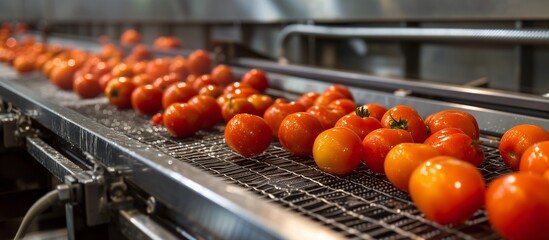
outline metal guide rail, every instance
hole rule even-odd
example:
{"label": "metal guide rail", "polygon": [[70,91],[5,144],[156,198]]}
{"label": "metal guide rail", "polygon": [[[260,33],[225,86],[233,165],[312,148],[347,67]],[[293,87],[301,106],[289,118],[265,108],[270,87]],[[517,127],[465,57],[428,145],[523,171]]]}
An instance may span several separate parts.
{"label": "metal guide rail", "polygon": [[[163,126],[154,126],[149,123],[149,117],[139,115],[131,110],[118,110],[106,103],[105,99],[74,101],[73,93],[60,91],[39,77],[16,80],[27,87],[39,91],[45,98],[70,108],[86,117],[147,146],[223,179],[230,184],[236,184],[255,194],[257,198],[272,202],[315,221],[347,238],[366,239],[377,238],[390,239],[424,238],[441,239],[496,239],[500,237],[491,229],[484,211],[480,210],[464,224],[452,226],[444,226],[424,219],[407,194],[396,189],[383,175],[372,173],[363,165],[350,175],[342,177],[330,175],[318,169],[311,157],[296,157],[285,151],[276,140],[263,155],[251,158],[244,158],[234,153],[225,145],[223,137],[223,126],[219,125],[210,130],[201,130],[195,137],[182,139],[171,138]],[[479,168],[488,182],[509,171],[500,158],[497,148],[490,146],[483,146],[487,159]]]}

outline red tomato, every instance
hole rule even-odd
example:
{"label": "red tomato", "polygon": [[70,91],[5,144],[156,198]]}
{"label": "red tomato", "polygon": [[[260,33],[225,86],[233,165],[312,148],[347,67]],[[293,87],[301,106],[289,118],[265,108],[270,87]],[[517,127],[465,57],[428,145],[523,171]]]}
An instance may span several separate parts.
{"label": "red tomato", "polygon": [[252,88],[244,87],[233,90],[235,91],[233,93],[233,94],[238,97],[246,98],[254,94],[258,94],[260,93],[256,90]]}
{"label": "red tomato", "polygon": [[340,108],[334,108],[326,106],[313,106],[306,110],[309,114],[310,113],[317,118],[321,123],[325,130],[326,129],[334,127],[337,121],[344,116],[345,116],[345,111]]}
{"label": "red tomato", "polygon": [[141,86],[154,83],[153,82],[153,79],[147,74],[144,73],[136,75],[132,78],[133,83],[137,86]]}
{"label": "red tomato", "polygon": [[181,76],[183,79],[187,77],[190,73],[188,62],[185,58],[181,56],[176,56],[172,61],[169,68],[169,71],[177,74]]}
{"label": "red tomato", "polygon": [[213,79],[211,75],[207,74],[204,74],[197,78],[193,83],[193,88],[197,91],[201,89],[203,87],[209,85],[217,85],[217,82]]}
{"label": "red tomato", "polygon": [[189,55],[188,60],[189,67],[190,73],[198,76],[209,73],[211,62],[210,58],[207,52],[203,50],[196,50]]}
{"label": "red tomato", "polygon": [[445,128],[435,133],[425,140],[424,143],[433,147],[439,151],[443,155],[451,156],[458,159],[468,162],[476,166],[478,166],[484,161],[485,157],[484,153],[478,144],[474,141],[469,136],[459,129],[455,128]]}
{"label": "red tomato", "polygon": [[174,103],[181,103],[186,102],[191,98],[196,95],[196,91],[190,86],[187,83],[183,82],[179,82],[169,86],[164,92],[162,96],[162,104],[163,108],[167,108],[170,105]]}
{"label": "red tomato", "polygon": [[163,76],[169,74],[170,66],[171,63],[170,60],[163,58],[159,58],[148,62],[145,73],[146,73],[153,79],[155,79]]}
{"label": "red tomato", "polygon": [[374,172],[380,173],[384,173],[384,163],[387,153],[395,146],[401,143],[405,143],[407,142],[412,143],[413,141],[412,137],[410,133],[404,130],[400,129],[394,129],[380,128],[382,129],[377,129],[371,132],[364,138],[362,143],[364,150],[365,155],[364,160],[367,166]]}
{"label": "red tomato", "polygon": [[251,86],[245,83],[239,82],[234,82],[228,85],[223,89],[223,93],[225,94],[232,93],[237,89],[244,88],[251,88]]}
{"label": "red tomato", "polygon": [[70,60],[67,62],[61,63],[60,65],[52,69],[50,75],[50,79],[53,84],[58,87],[65,90],[72,90],[73,88],[73,77],[78,68],[74,60]]}
{"label": "red tomato", "polygon": [[525,150],[521,158],[520,163],[520,171],[536,173],[536,174],[543,175],[549,168],[549,141],[539,142],[534,144]]}
{"label": "red tomato", "polygon": [[133,48],[131,53],[129,57],[127,58],[130,58],[136,61],[140,61],[148,59],[152,58],[151,57],[151,53],[147,46],[143,44],[139,44],[141,45],[138,45]]}
{"label": "red tomato", "polygon": [[339,99],[332,102],[327,107],[338,108],[342,109],[345,113],[346,114],[354,112],[357,107],[357,105],[352,100],[348,99]]}
{"label": "red tomato", "polygon": [[258,116],[250,114],[236,114],[227,124],[224,133],[225,141],[229,147],[239,154],[245,157],[250,157],[258,155],[264,152],[268,147],[272,141],[272,137],[270,134],[270,129],[265,120]]}
{"label": "red tomato", "polygon": [[535,143],[549,140],[549,132],[542,128],[538,126],[529,124],[522,124],[514,127],[508,130],[502,137],[500,141],[499,148],[500,153],[506,165],[515,171],[519,170],[520,162],[522,156],[525,150],[529,147]]}
{"label": "red tomato", "polygon": [[466,134],[472,138],[473,140],[478,141],[480,136],[480,132],[475,118],[470,114],[466,112],[458,110],[446,110],[430,115],[425,121],[425,123],[428,127],[432,133],[434,133],[445,128],[457,128],[461,130]]}
{"label": "red tomato", "polygon": [[105,93],[111,105],[115,106],[120,109],[127,108],[131,107],[131,96],[133,91],[135,87],[131,80],[125,77],[121,77],[113,79],[109,82],[105,89]]}
{"label": "red tomato", "polygon": [[182,81],[181,80],[176,74],[169,74],[158,78],[157,79],[153,81],[152,85],[162,91],[164,91],[171,85]]}
{"label": "red tomato", "polygon": [[375,118],[380,121],[385,113],[387,112],[387,109],[382,105],[375,103],[371,103],[367,104],[360,106],[360,111],[364,112],[361,114],[366,115]]}
{"label": "red tomato", "polygon": [[218,65],[212,70],[211,75],[212,77],[219,86],[224,86],[234,82],[234,75],[230,67],[226,65],[222,64]]}
{"label": "red tomato", "polygon": [[394,186],[403,191],[409,192],[409,182],[412,172],[422,163],[441,154],[434,148],[426,144],[414,143],[401,143],[392,148],[387,154],[385,159],[384,166],[385,173],[388,179]]}
{"label": "red tomato", "polygon": [[162,109],[162,95],[163,95],[162,91],[155,87],[151,85],[144,85],[136,88],[133,92],[131,96],[131,103],[134,110],[140,113],[145,114],[149,114],[151,115],[156,113]]}
{"label": "red tomato", "polygon": [[382,126],[386,128],[401,129],[408,131],[411,133],[415,143],[422,143],[429,135],[428,129],[423,120],[416,110],[410,107],[401,105],[400,106],[396,106],[388,110],[383,116],[381,122]]}
{"label": "red tomato", "polygon": [[148,63],[148,61],[139,61],[133,65],[133,71],[135,75],[144,74],[146,74],[146,70]]}
{"label": "red tomato", "polygon": [[314,92],[309,92],[302,95],[301,96],[296,102],[303,105],[306,109],[312,106],[317,98],[320,96],[320,93]]}
{"label": "red tomato", "polygon": [[101,93],[101,88],[97,79],[91,74],[86,74],[78,77],[74,80],[73,90],[76,93],[82,98],[93,98],[97,96]]}
{"label": "red tomato", "polygon": [[256,110],[253,104],[249,102],[246,98],[233,98],[227,100],[222,107],[221,112],[224,120],[228,122],[231,119],[236,115],[239,114],[246,113],[250,114],[254,114]]}
{"label": "red tomato", "polygon": [[339,84],[333,84],[326,89],[325,92],[329,92],[332,91],[341,93],[344,97],[348,99],[353,100],[353,97],[351,92],[346,86]]}
{"label": "red tomato", "polygon": [[317,136],[324,130],[320,122],[316,117],[309,113],[301,112],[293,113],[287,116],[282,121],[278,133],[278,137],[281,144],[287,151],[295,155],[307,156],[312,154],[313,149],[313,145]]}
{"label": "red tomato", "polygon": [[263,115],[267,108],[269,108],[272,104],[273,106],[274,101],[270,96],[262,94],[253,94],[248,97],[247,98],[248,101],[253,104],[256,110],[255,113],[256,115],[263,116]]}
{"label": "red tomato", "polygon": [[288,115],[292,113],[301,112],[306,111],[302,105],[295,102],[291,102],[289,103],[276,103],[270,106],[264,113],[263,117],[271,128],[272,132],[272,136],[278,137],[278,131],[281,123],[284,118]]}
{"label": "red tomato", "polygon": [[320,133],[315,140],[313,146],[313,157],[318,167],[322,170],[331,174],[338,175],[345,175],[350,173],[358,167],[364,155],[363,149],[360,138],[352,131],[346,128],[331,128]]}
{"label": "red tomato", "polygon": [[98,80],[98,82],[102,91],[103,92],[104,92],[107,85],[113,78],[111,74],[109,73],[102,75]]}
{"label": "red tomato", "polygon": [[209,128],[222,121],[223,119],[221,112],[221,108],[213,97],[205,95],[197,95],[188,100],[188,104],[196,108],[200,113],[202,121],[201,128]]}
{"label": "red tomato", "polygon": [[339,99],[343,99],[347,97],[341,93],[336,91],[330,91],[323,93],[315,99],[313,106],[326,106],[330,104],[332,102]]}
{"label": "red tomato", "polygon": [[13,64],[14,69],[20,73],[25,73],[30,72],[34,70],[34,63],[33,59],[29,56],[22,55],[15,58]]}
{"label": "red tomato", "polygon": [[159,125],[163,123],[163,114],[161,113],[156,113],[151,119],[151,121],[150,119],[151,124],[155,125]]}
{"label": "red tomato", "polygon": [[489,186],[486,192],[486,211],[490,222],[495,230],[505,238],[521,240],[540,239],[549,239],[549,190],[549,180],[541,176],[534,174],[521,172],[506,175],[494,180]]}
{"label": "red tomato", "polygon": [[189,137],[195,134],[200,128],[202,119],[200,117],[200,112],[195,108],[187,103],[174,103],[166,108],[163,114],[163,121],[164,125],[170,134],[175,137],[181,137],[179,138]]}
{"label": "red tomato", "polygon": [[128,65],[124,63],[119,63],[112,68],[111,73],[113,76],[114,77],[126,77],[130,78],[133,77],[134,74],[132,68]]}
{"label": "red tomato", "polygon": [[371,117],[361,117],[355,114],[347,114],[341,118],[336,122],[335,127],[343,127],[348,128],[353,131],[362,139],[371,132],[382,127],[380,122],[376,119]]}
{"label": "red tomato", "polygon": [[206,95],[216,98],[223,94],[222,90],[220,86],[216,85],[209,84],[199,89],[198,94],[201,95]]}
{"label": "red tomato", "polygon": [[441,224],[458,224],[463,222],[472,216],[482,205],[484,201],[485,187],[485,182],[479,170],[474,166],[466,162],[446,156],[439,156],[430,159],[418,166],[413,172],[410,178],[409,183],[410,196],[420,211],[424,214],[426,218]]}
{"label": "red tomato", "polygon": [[264,92],[268,86],[269,85],[266,73],[264,71],[257,69],[251,69],[242,76],[241,82],[248,85],[257,90],[260,92]]}
{"label": "red tomato", "polygon": [[128,29],[122,34],[120,38],[120,42],[123,44],[137,44],[141,42],[141,35],[136,30],[132,29]]}

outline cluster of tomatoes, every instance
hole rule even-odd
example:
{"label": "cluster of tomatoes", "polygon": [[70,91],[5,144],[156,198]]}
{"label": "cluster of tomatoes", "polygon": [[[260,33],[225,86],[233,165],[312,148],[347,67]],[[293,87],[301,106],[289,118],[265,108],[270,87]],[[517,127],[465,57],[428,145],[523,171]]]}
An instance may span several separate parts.
{"label": "cluster of tomatoes", "polygon": [[[72,90],[82,98],[93,98],[104,92],[110,103],[120,109],[131,108],[144,115],[153,115],[152,124],[163,123],[169,133],[175,137],[190,137],[201,129],[211,127],[223,121],[227,122],[224,133],[225,141],[229,147],[244,157],[256,156],[266,151],[275,136],[288,152],[301,156],[312,156],[320,170],[337,175],[346,175],[353,171],[363,162],[373,172],[385,175],[396,188],[409,193],[418,208],[427,218],[442,224],[459,224],[471,217],[480,207],[485,206],[490,221],[495,229],[505,237],[520,239],[548,239],[549,222],[549,133],[542,128],[532,125],[518,125],[504,134],[499,147],[504,162],[512,169],[521,171],[502,176],[491,183],[487,189],[482,175],[477,168],[484,160],[484,154],[479,145],[479,129],[476,119],[469,113],[458,110],[447,110],[435,113],[424,119],[410,106],[395,106],[389,109],[374,103],[357,106],[349,89],[342,85],[331,85],[323,93],[310,92],[291,102],[281,99],[275,99],[263,93],[268,86],[266,73],[257,69],[249,70],[237,83],[230,66],[219,65],[210,70],[211,61],[206,51],[198,50],[185,57],[152,59],[149,49],[143,45],[136,45],[128,56],[124,56],[121,50],[114,45],[106,43],[98,54],[39,43],[28,37],[19,42],[5,34],[0,34],[0,61],[10,63],[19,73],[40,70],[60,89]],[[142,40],[136,31],[126,31],[121,38],[121,43],[136,44]],[[165,48],[179,47],[181,42],[164,38],[155,42],[156,47]]]}

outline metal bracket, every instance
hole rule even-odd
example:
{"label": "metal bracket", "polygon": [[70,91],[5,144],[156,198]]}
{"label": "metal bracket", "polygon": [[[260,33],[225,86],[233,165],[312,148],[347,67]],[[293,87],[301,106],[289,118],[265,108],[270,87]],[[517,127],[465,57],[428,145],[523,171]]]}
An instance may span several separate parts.
{"label": "metal bracket", "polygon": [[2,143],[0,147],[7,148],[11,148],[18,147],[22,146],[24,142],[23,139],[28,136],[36,135],[38,132],[36,129],[32,128],[32,122],[30,117],[22,114],[18,111],[9,105],[6,108],[2,99],[0,99],[0,123],[1,139]]}

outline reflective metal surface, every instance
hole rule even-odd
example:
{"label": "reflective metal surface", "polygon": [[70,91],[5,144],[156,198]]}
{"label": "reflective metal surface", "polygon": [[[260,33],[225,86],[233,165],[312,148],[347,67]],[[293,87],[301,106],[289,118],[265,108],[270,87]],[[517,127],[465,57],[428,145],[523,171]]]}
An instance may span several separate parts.
{"label": "reflective metal surface", "polygon": [[467,0],[457,2],[452,0],[396,0],[378,1],[348,0],[344,1],[330,0],[205,0],[198,1],[188,0],[160,0],[156,1],[126,0],[111,1],[107,0],[97,0],[93,1],[79,0],[68,1],[64,0],[2,0],[0,4],[0,19],[41,19],[47,14],[44,8],[51,8],[48,18],[58,21],[150,21],[193,22],[199,21],[206,22],[280,22],[304,20],[325,21],[393,21],[410,20],[415,21],[424,20],[461,20],[465,18],[479,20],[524,19],[548,19],[549,2],[541,0],[489,0],[485,1]]}
{"label": "reflective metal surface", "polygon": [[124,235],[130,239],[142,239],[159,240],[163,240],[180,239],[174,235],[163,227],[157,223],[148,216],[141,213],[136,210],[120,210],[119,213],[120,217],[119,218],[121,227],[121,231]]}
{"label": "reflective metal surface", "polygon": [[70,175],[74,175],[78,173],[83,172],[84,170],[62,155],[56,150],[52,148],[49,144],[45,142],[41,139],[37,137],[26,137],[26,148],[27,152],[46,168],[50,172],[56,177],[63,182],[65,176]]}

